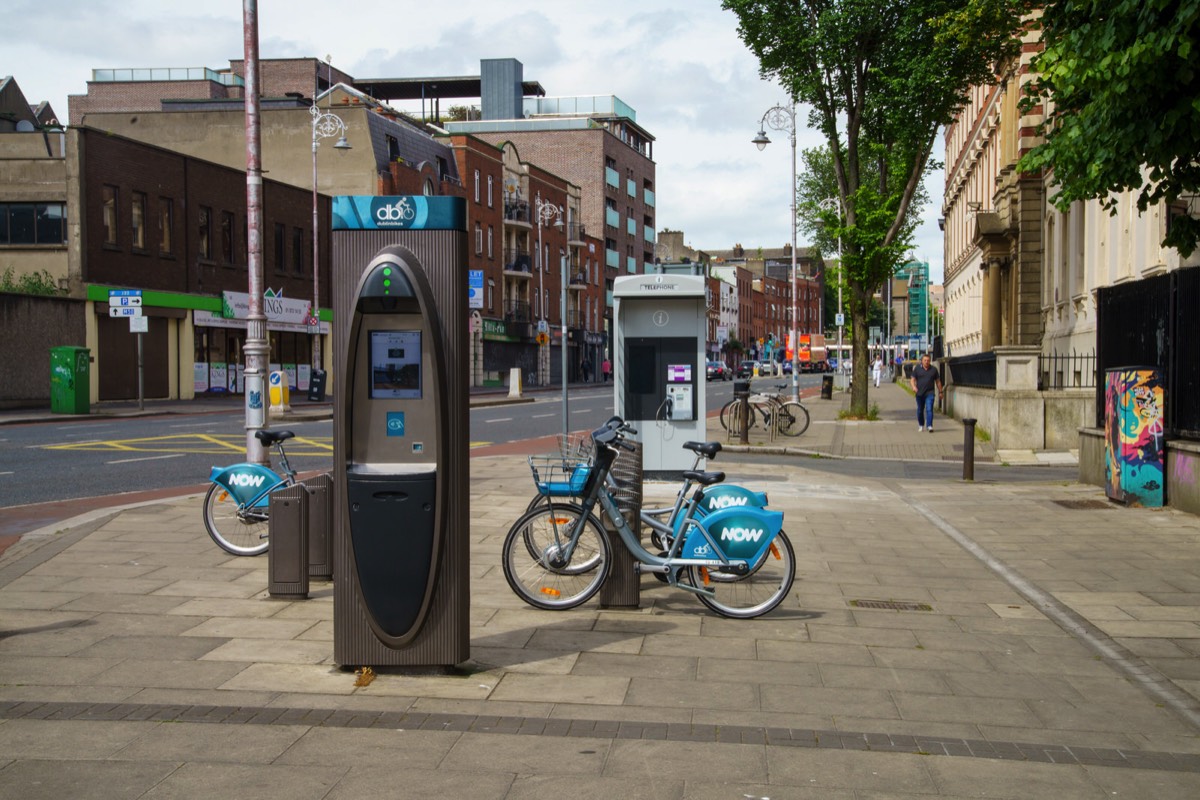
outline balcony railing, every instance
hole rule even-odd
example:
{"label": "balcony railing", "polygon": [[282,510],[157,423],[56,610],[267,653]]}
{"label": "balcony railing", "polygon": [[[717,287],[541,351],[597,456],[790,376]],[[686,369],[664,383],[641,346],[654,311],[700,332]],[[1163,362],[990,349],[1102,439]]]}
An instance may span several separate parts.
{"label": "balcony railing", "polygon": [[528,250],[521,248],[506,248],[504,252],[504,272],[531,274],[532,269],[530,252]]}
{"label": "balcony railing", "polygon": [[620,214],[616,209],[610,208],[605,208],[605,219],[606,225],[616,228],[619,228],[620,224]]}
{"label": "balcony railing", "polygon": [[580,271],[569,274],[569,288],[576,290],[585,289],[587,285],[586,280],[586,276],[584,272]]}
{"label": "balcony railing", "polygon": [[522,201],[520,202],[506,202],[504,210],[504,220],[512,222],[519,222],[528,224],[532,224],[530,210],[529,206],[527,202]]}
{"label": "balcony railing", "polygon": [[651,207],[655,207],[655,194],[652,190],[648,189],[644,189],[644,202],[646,206]]}
{"label": "balcony railing", "polygon": [[627,256],[626,261],[626,268],[629,273],[637,273],[637,261],[636,257],[632,256]]}
{"label": "balcony railing", "polygon": [[637,194],[637,187],[636,182],[632,179],[627,179],[626,185],[627,195],[630,197],[636,198]]}
{"label": "balcony railing", "polygon": [[655,231],[654,227],[649,225],[644,225],[644,240],[651,243],[655,242]]}
{"label": "balcony railing", "polygon": [[585,226],[581,223],[569,223],[568,228],[568,235],[569,241],[582,243],[583,239],[586,234]]}
{"label": "balcony railing", "polygon": [[637,225],[636,221],[632,218],[628,218],[626,221],[626,226],[627,234],[635,237],[637,230]]}
{"label": "balcony railing", "polygon": [[518,301],[510,300],[505,302],[504,307],[504,320],[510,322],[532,322],[532,317],[530,311],[530,303],[523,301]]}
{"label": "balcony railing", "polygon": [[605,171],[605,180],[607,185],[615,188],[619,188],[619,175],[615,169],[606,166]]}
{"label": "balcony railing", "polygon": [[613,268],[619,268],[619,254],[617,251],[610,249],[606,249],[605,257],[606,261],[606,266]]}

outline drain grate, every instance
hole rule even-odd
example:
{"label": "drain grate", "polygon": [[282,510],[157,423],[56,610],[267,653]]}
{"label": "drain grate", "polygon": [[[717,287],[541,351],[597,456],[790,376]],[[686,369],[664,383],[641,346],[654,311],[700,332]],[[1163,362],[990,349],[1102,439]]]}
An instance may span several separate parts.
{"label": "drain grate", "polygon": [[1113,508],[1113,505],[1107,501],[1092,499],[1084,499],[1080,500],[1053,500],[1052,502],[1062,507],[1073,510],[1108,510]]}
{"label": "drain grate", "polygon": [[869,600],[851,600],[849,604],[856,608],[885,610],[906,611],[920,611],[929,612],[934,610],[932,606],[922,603],[895,601]]}

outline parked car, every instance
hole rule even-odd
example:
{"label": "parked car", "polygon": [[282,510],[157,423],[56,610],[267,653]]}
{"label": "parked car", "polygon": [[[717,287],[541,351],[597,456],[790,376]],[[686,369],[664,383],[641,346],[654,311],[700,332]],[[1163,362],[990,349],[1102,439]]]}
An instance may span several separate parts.
{"label": "parked car", "polygon": [[755,372],[755,367],[757,366],[758,362],[751,360],[745,360],[740,363],[734,376],[739,379],[753,377]]}
{"label": "parked car", "polygon": [[709,380],[730,380],[732,376],[730,368],[724,362],[718,361],[708,361],[706,365],[706,378]]}
{"label": "parked car", "polygon": [[759,376],[771,376],[775,372],[773,363],[769,361],[763,361],[759,363]]}
{"label": "parked car", "polygon": [[794,369],[792,361],[788,360],[784,360],[781,364],[781,374],[786,376],[793,374],[793,369]]}

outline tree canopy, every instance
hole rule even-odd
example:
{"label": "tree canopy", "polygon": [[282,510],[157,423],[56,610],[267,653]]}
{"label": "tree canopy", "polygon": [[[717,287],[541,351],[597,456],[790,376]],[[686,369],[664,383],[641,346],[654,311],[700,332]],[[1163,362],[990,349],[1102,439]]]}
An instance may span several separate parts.
{"label": "tree canopy", "polygon": [[1012,51],[1026,0],[724,0],[722,6],[738,16],[740,37],[759,60],[762,75],[778,79],[793,100],[809,106],[808,124],[823,133],[831,161],[839,212],[825,223],[827,234],[842,237],[844,281],[848,290],[854,355],[851,413],[864,414],[867,407],[867,317],[871,296],[891,274],[907,248],[920,185],[928,170],[935,135],[965,104],[970,86],[993,82],[995,61]]}
{"label": "tree canopy", "polygon": [[[1200,37],[1200,0],[1059,0],[1045,3],[1040,23],[1044,51],[1032,62],[1037,78],[1030,84],[1024,104],[1027,110],[1041,103],[1048,110],[1041,131],[1045,139],[1021,160],[1022,170],[1051,169],[1058,188],[1050,200],[1063,211],[1075,200],[1098,199],[1104,207],[1115,211],[1117,192],[1135,190],[1140,212],[1160,201],[1172,202],[1200,193]],[[1164,245],[1178,249],[1186,258],[1200,243],[1200,220],[1184,215],[1173,218]]]}

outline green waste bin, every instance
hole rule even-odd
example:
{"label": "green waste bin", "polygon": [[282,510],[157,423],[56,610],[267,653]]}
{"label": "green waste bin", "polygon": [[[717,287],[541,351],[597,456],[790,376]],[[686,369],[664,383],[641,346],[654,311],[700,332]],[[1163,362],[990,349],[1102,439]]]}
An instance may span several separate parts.
{"label": "green waste bin", "polygon": [[71,346],[61,346],[50,348],[51,364],[51,409],[52,413],[75,414],[90,414],[90,352],[87,348]]}

